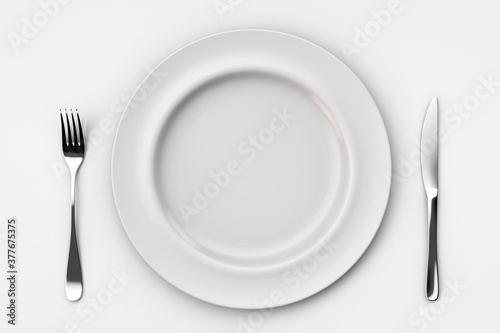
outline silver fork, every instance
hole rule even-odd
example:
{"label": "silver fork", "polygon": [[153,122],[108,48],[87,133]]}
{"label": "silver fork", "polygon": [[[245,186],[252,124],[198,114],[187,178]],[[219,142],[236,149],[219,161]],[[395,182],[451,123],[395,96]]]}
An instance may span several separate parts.
{"label": "silver fork", "polygon": [[[71,182],[71,233],[69,253],[65,289],[67,298],[71,301],[76,301],[80,299],[83,293],[83,285],[82,272],[76,232],[76,175],[83,161],[85,150],[83,132],[78,110],[68,112],[65,108],[64,113],[60,108],[60,115],[62,131],[62,148],[65,160],[70,172]],[[76,123],[75,120],[75,113],[76,115]]]}

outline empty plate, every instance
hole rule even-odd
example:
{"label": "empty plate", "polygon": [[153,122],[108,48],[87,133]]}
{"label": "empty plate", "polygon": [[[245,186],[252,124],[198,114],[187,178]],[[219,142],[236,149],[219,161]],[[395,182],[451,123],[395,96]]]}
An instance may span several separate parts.
{"label": "empty plate", "polygon": [[115,202],[127,234],[140,254],[156,272],[173,285],[194,297],[223,306],[248,309],[274,307],[298,301],[323,289],[341,277],[361,256],[372,240],[382,220],[390,189],[391,158],[387,134],[380,114],[370,94],[357,77],[338,59],[321,48],[300,38],[277,32],[258,30],[238,30],[206,37],[182,48],[159,64],[140,85],[125,110],[117,132],[113,152],[112,174]]}

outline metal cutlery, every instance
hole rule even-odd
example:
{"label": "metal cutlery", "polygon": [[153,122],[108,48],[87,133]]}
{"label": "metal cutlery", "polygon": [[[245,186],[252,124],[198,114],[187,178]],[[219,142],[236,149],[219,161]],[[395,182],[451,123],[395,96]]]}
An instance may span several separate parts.
{"label": "metal cutlery", "polygon": [[[437,300],[439,296],[439,282],[437,252],[437,229],[438,195],[438,164],[439,118],[437,97],[433,97],[429,105],[424,121],[421,137],[421,166],[422,176],[428,203],[428,253],[427,264],[426,287],[426,296],[428,300],[433,301]],[[431,147],[429,149],[429,143],[431,143]]]}
{"label": "metal cutlery", "polygon": [[65,290],[67,299],[71,301],[76,301],[80,299],[83,293],[83,284],[81,264],[78,246],[76,224],[76,177],[79,169],[84,159],[85,150],[84,139],[84,135],[78,110],[73,111],[71,108],[69,112],[65,109],[64,112],[60,108],[60,116],[62,132],[62,148],[65,160],[70,172],[71,186],[71,232],[67,271]]}

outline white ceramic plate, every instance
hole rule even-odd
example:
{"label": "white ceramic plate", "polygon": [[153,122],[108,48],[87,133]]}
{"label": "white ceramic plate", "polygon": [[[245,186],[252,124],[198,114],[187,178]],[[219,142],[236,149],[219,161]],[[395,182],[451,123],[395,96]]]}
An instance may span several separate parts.
{"label": "white ceramic plate", "polygon": [[391,171],[390,149],[383,121],[370,94],[360,81],[341,61],[314,44],[287,34],[258,30],[241,30],[217,34],[192,43],[165,59],[139,86],[124,112],[115,140],[112,168],[114,196],[121,220],[134,246],[151,267],[166,280],[184,292],[208,302],[234,308],[267,308],[299,301],[327,287],[353,266],[370,244],[381,222],[388,199],[390,184],[386,177]]}

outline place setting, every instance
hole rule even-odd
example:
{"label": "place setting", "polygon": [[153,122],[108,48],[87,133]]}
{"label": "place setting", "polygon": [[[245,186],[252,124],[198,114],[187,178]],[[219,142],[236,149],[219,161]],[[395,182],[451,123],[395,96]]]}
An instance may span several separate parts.
{"label": "place setting", "polygon": [[[248,29],[223,32],[194,41],[169,55],[150,72],[138,86],[124,110],[114,138],[111,160],[111,184],[117,213],[131,244],[150,267],[167,282],[187,294],[204,302],[237,309],[255,309],[272,308],[298,302],[323,290],[344,276],[367,251],[383,221],[391,190],[392,159],[389,139],[382,115],[368,89],[347,65],[320,46],[290,34],[267,30]],[[85,293],[84,252],[78,246],[91,240],[78,238],[79,211],[87,209],[76,197],[78,185],[78,170],[85,167],[86,140],[85,109],[58,109],[61,128],[62,152],[71,175],[70,190],[71,205],[67,208],[70,227],[65,293],[68,300],[78,302]],[[421,239],[427,248],[427,266],[422,268],[422,290],[414,290],[431,302],[439,298],[438,253],[438,151],[439,125],[438,98],[432,97],[427,112],[422,110],[421,152],[422,195],[427,194],[428,239]],[[166,79],[152,87],[149,79],[161,72]]]}

